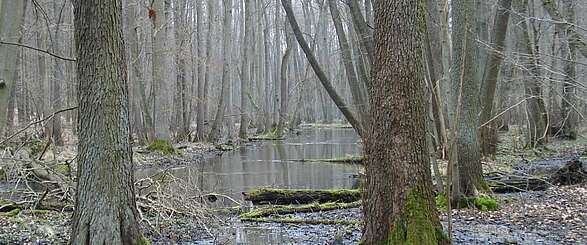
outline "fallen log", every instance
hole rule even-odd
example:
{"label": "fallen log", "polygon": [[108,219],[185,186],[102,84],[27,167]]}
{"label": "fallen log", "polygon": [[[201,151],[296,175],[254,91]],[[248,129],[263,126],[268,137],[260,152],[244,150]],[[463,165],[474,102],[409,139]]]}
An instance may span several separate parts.
{"label": "fallen log", "polygon": [[346,225],[357,224],[359,221],[337,220],[329,220],[297,219],[290,218],[268,217],[272,215],[281,215],[297,213],[302,213],[326,211],[332,210],[354,208],[361,206],[361,200],[349,203],[334,203],[334,202],[319,204],[321,203],[314,203],[302,205],[292,205],[272,207],[266,207],[260,208],[247,212],[241,214],[240,217],[241,221],[258,222],[290,223],[305,224],[323,224],[330,225],[337,224]]}
{"label": "fallen log", "polygon": [[256,205],[263,204],[274,204],[278,205],[291,204],[298,204],[319,203],[338,202],[349,203],[357,201],[361,199],[360,189],[343,189],[323,190],[301,189],[282,189],[262,188],[249,192],[243,193],[244,199],[251,202]]}
{"label": "fallen log", "polygon": [[280,215],[296,213],[304,213],[326,211],[341,209],[355,208],[361,206],[361,201],[356,201],[349,203],[338,203],[334,202],[324,203],[314,203],[302,205],[292,205],[272,207],[268,207],[260,208],[247,212],[241,214],[240,217],[242,219],[248,219],[266,217],[272,215]]}

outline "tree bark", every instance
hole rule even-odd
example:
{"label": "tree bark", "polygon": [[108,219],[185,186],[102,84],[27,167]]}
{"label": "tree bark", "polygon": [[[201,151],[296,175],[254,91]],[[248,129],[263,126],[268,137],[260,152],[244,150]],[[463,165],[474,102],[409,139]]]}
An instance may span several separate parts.
{"label": "tree bark", "polygon": [[[557,25],[557,32],[563,37],[561,39],[565,45],[562,45],[563,64],[565,76],[564,80],[562,93],[561,112],[562,123],[561,130],[558,136],[562,138],[574,140],[577,138],[577,129],[579,120],[579,116],[577,110],[578,101],[577,96],[577,71],[575,62],[577,58],[577,48],[581,48],[574,39],[576,38],[574,33],[575,29],[572,25],[563,29],[561,25]],[[573,0],[562,0],[564,15],[567,22],[576,23],[576,20]]]}
{"label": "tree bark", "polygon": [[363,195],[364,204],[363,209],[365,221],[362,240],[362,244],[449,244],[443,235],[433,196],[426,132],[427,107],[425,97],[425,85],[422,41],[425,24],[422,1],[404,0],[395,1],[374,1],[375,17],[375,56],[372,73],[372,83],[373,87],[370,91],[371,106],[369,119],[371,123],[365,140],[366,164],[366,189]]}
{"label": "tree bark", "polygon": [[[552,0],[542,0],[543,6],[546,11],[555,22],[555,23],[559,28],[566,29],[567,34],[569,43],[574,46],[580,53],[583,57],[587,58],[587,42],[584,38],[582,34],[578,32],[573,25],[577,24],[572,20],[567,18],[572,16],[564,17],[559,11],[556,5],[556,1]],[[565,0],[563,1],[569,1]]]}
{"label": "tree bark", "polygon": [[[20,32],[23,20],[23,14],[25,6],[25,1],[3,1],[2,3],[0,14],[0,37],[4,41],[14,41],[19,40]],[[11,88],[15,85],[14,78],[15,62],[11,62],[3,58],[2,66],[0,72],[0,137],[4,135],[7,122],[8,103]],[[0,51],[1,57],[16,57],[18,47],[2,45]]]}
{"label": "tree bark", "polygon": [[[529,76],[524,82],[524,87],[526,99],[526,108],[528,117],[527,134],[527,138],[526,142],[529,146],[533,147],[545,144],[547,141],[546,135],[547,125],[547,116],[543,99],[541,84],[539,80],[540,76],[539,72],[539,68],[536,63],[536,55],[532,47],[528,32],[528,24],[525,18],[515,15],[512,19],[516,24],[515,29],[517,51],[525,57],[520,57],[523,65]],[[527,14],[528,0],[513,1],[512,7],[516,13],[523,15]]]}
{"label": "tree bark", "polygon": [[488,61],[486,62],[485,73],[483,77],[482,102],[482,109],[480,118],[481,130],[480,128],[481,151],[483,155],[488,155],[495,154],[497,149],[497,135],[496,123],[492,122],[488,122],[493,118],[493,109],[496,87],[497,89],[497,81],[502,61],[505,55],[503,52],[505,48],[505,42],[508,26],[510,10],[512,0],[499,0],[495,16],[491,37],[491,42],[494,50],[491,50],[488,55]]}
{"label": "tree bark", "polygon": [[134,188],[134,171],[130,138],[128,88],[122,22],[122,0],[74,0],[76,52],[78,57],[77,68],[79,92],[78,101],[80,117],[78,123],[79,136],[76,204],[72,223],[71,244],[145,244],[140,231]]}
{"label": "tree bark", "polygon": [[229,50],[231,46],[232,40],[232,0],[223,0],[224,9],[223,26],[222,56],[221,54],[223,62],[222,67],[222,80],[221,91],[219,99],[219,103],[209,137],[209,140],[212,142],[218,141],[224,120],[224,116],[226,108],[225,103],[226,94],[228,89],[228,84],[230,81],[230,70],[229,72],[230,64],[230,54]]}
{"label": "tree bark", "polygon": [[249,58],[253,58],[248,55],[252,55],[251,49],[251,45],[253,45],[253,39],[251,38],[252,30],[254,24],[252,20],[252,16],[254,11],[253,6],[252,0],[245,0],[245,4],[244,23],[245,21],[244,39],[242,45],[241,71],[241,75],[240,82],[241,80],[240,101],[241,106],[240,111],[240,119],[239,138],[246,139],[247,137],[247,132],[249,125],[248,111],[249,99],[250,93],[252,93],[251,88],[251,78]]}
{"label": "tree bark", "polygon": [[479,123],[478,113],[479,109],[479,83],[475,76],[475,44],[474,27],[475,21],[473,0],[453,0],[451,9],[453,25],[452,39],[453,43],[451,78],[452,103],[455,117],[452,118],[453,134],[452,140],[456,140],[456,144],[452,144],[453,150],[457,152],[451,162],[454,164],[452,170],[452,202],[459,203],[464,197],[477,195],[479,191],[485,191],[486,187],[483,180],[479,146],[479,133],[478,129]]}

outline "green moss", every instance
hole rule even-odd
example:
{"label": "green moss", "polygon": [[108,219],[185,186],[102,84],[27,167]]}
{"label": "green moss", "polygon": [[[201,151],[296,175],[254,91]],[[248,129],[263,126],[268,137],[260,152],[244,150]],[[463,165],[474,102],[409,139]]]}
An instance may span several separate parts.
{"label": "green moss", "polygon": [[498,209],[500,207],[499,206],[496,200],[493,198],[489,196],[482,196],[475,199],[474,202],[475,207],[482,211],[494,211]]}
{"label": "green moss", "polygon": [[146,239],[145,237],[141,237],[137,243],[137,245],[150,245],[152,244],[150,240]]}
{"label": "green moss", "polygon": [[43,151],[46,143],[40,140],[32,140],[30,144],[30,155],[35,157]]}
{"label": "green moss", "polygon": [[439,210],[443,211],[447,211],[448,209],[448,200],[445,193],[438,194],[435,198],[436,205]]}
{"label": "green moss", "polygon": [[296,213],[326,211],[331,210],[352,208],[359,207],[362,203],[359,201],[349,203],[340,203],[332,202],[320,204],[321,203],[316,203],[301,205],[291,205],[274,207],[262,208],[257,209],[247,212],[241,214],[240,218],[244,220],[257,218],[269,216],[274,214],[278,214],[280,215]]}
{"label": "green moss", "polygon": [[383,244],[408,244],[429,245],[444,244],[443,240],[445,237],[439,227],[435,227],[431,219],[431,211],[428,206],[429,205],[426,197],[417,191],[411,190],[407,197],[403,215],[394,224],[389,237]]}
{"label": "green moss", "polygon": [[19,214],[21,210],[20,208],[15,208],[17,209],[13,209],[7,212],[0,212],[0,217],[13,217]]}
{"label": "green moss", "polygon": [[33,210],[27,210],[26,212],[27,214],[36,215],[45,215],[49,213],[49,210],[39,210],[35,209]]}
{"label": "green moss", "polygon": [[287,218],[253,218],[241,219],[241,221],[256,222],[269,222],[278,223],[301,224],[305,224],[316,225],[320,224],[327,225],[353,225],[360,224],[360,222],[358,221],[340,220],[331,220],[319,219],[315,220],[311,219],[296,219],[289,217]]}
{"label": "green moss", "polygon": [[263,134],[250,137],[249,136],[249,140],[282,140],[284,139],[277,129],[278,128],[273,127],[265,131]]}
{"label": "green moss", "polygon": [[171,155],[178,154],[177,148],[176,150],[171,143],[165,140],[159,139],[155,139],[146,149],[150,151],[157,151],[162,153],[165,155]]}

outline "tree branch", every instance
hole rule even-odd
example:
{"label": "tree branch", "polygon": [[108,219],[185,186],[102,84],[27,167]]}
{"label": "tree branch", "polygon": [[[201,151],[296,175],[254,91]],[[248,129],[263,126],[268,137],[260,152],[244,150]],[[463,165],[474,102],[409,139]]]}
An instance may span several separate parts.
{"label": "tree branch", "polygon": [[67,61],[75,62],[76,60],[73,58],[64,57],[50,52],[46,50],[41,49],[23,44],[19,43],[7,42],[0,40],[0,44],[7,45],[16,46],[20,47],[34,50],[40,52],[45,53],[51,56],[62,60]]}

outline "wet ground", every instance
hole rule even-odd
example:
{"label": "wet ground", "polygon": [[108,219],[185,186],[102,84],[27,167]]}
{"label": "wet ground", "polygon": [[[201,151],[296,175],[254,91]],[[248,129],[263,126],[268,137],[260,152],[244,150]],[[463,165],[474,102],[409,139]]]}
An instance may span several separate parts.
{"label": "wet ground", "polygon": [[[242,200],[241,192],[259,187],[331,189],[335,188],[351,188],[357,186],[356,173],[360,172],[361,166],[320,162],[305,163],[298,161],[304,159],[327,159],[359,154],[361,150],[358,138],[352,129],[336,128],[307,128],[302,130],[300,135],[291,137],[283,141],[255,142],[237,150],[223,153],[220,157],[211,158],[203,157],[210,150],[202,151],[202,157],[175,156],[151,167],[145,166],[138,170],[138,178],[152,176],[164,170],[181,180],[183,185],[169,188],[187,188],[202,193],[216,193],[228,196],[210,203],[210,207],[225,207],[236,204],[230,198],[245,206],[250,206]],[[455,244],[587,244],[587,186],[582,184],[565,187],[552,187],[546,191],[498,195],[500,210],[487,212],[469,209],[453,211],[453,238]],[[360,238],[362,214],[359,208],[289,215],[280,218],[357,221],[356,225],[319,225],[240,222],[236,215],[226,215],[187,217],[177,214],[164,217],[144,214],[143,229],[146,236],[157,244],[356,244]],[[14,217],[0,217],[0,244],[65,244],[68,237],[70,212],[59,213],[51,211],[43,214],[22,212]],[[513,169],[525,172],[530,172],[548,167],[557,167],[573,156],[567,155],[562,157],[543,159],[528,162],[522,161]],[[441,217],[446,227],[446,213]],[[160,160],[148,158],[153,162]]]}

